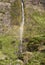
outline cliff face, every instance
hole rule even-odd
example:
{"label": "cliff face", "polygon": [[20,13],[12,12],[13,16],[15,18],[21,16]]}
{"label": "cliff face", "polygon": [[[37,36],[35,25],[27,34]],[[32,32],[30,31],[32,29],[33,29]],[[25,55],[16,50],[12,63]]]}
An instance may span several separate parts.
{"label": "cliff face", "polygon": [[[21,8],[22,10],[21,5],[21,0],[0,0],[0,65],[45,65],[45,9],[44,5],[40,2],[42,0],[24,0],[24,20],[25,18],[24,25],[24,30],[23,34],[22,45],[19,43],[21,43],[20,40],[20,25],[22,21],[22,12]],[[21,46],[23,52],[21,55],[19,48]]]}
{"label": "cliff face", "polygon": [[[13,35],[14,33],[18,33],[18,32],[15,32],[16,29],[17,29],[17,31],[19,30],[20,24],[22,20],[22,17],[21,16],[23,15],[21,14],[21,0],[4,0],[2,1],[2,0],[0,1],[0,32],[1,34],[9,34],[10,35],[9,33],[10,32],[12,36],[12,31],[13,31]],[[25,10],[25,25],[24,25],[24,29],[26,30],[24,32],[26,33],[25,34],[24,36],[29,34],[30,37],[30,34],[32,34],[33,37],[33,33],[32,32],[34,32],[35,35],[41,34],[40,33],[43,34],[44,33],[45,26],[43,25],[44,24],[45,16],[44,14],[45,14],[44,10],[45,11],[44,9],[45,9],[42,4],[39,3],[41,1],[42,2],[41,0],[39,1],[39,0],[37,0],[35,1],[35,0],[28,0],[28,1],[27,0],[24,0],[24,10]],[[28,32],[26,32],[27,29],[29,29],[30,32],[28,33]],[[40,29],[38,30],[38,29]],[[42,31],[40,32],[40,31]],[[31,33],[29,34],[29,33]],[[43,31],[42,30],[43,30]]]}
{"label": "cliff face", "polygon": [[8,32],[8,31],[11,27],[11,25],[17,25],[18,24],[19,25],[20,20],[21,22],[21,5],[20,0],[2,0],[4,1],[1,0],[0,3],[0,33],[2,34]]}
{"label": "cliff face", "polygon": [[[9,27],[10,25],[10,12],[11,4],[6,2],[0,2],[0,28],[1,26],[0,32],[1,32],[5,31],[2,29],[6,26]],[[4,27],[3,28],[3,26],[4,26]]]}

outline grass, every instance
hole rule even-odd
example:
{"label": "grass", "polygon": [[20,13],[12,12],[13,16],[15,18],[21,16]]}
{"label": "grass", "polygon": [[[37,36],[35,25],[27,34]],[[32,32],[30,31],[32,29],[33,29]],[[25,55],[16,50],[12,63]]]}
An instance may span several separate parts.
{"label": "grass", "polygon": [[2,43],[2,47],[1,51],[5,54],[13,59],[17,58],[16,57],[16,53],[18,50],[18,42],[15,40],[16,39],[10,36],[2,36],[4,37],[0,37],[0,39],[1,43],[0,44]]}
{"label": "grass", "polygon": [[[45,58],[45,54],[44,53],[36,52],[32,53],[34,54],[34,56],[30,61],[29,59],[29,63],[26,65],[45,65],[45,61],[44,63],[45,59],[44,56]],[[40,63],[43,62],[43,64]]]}
{"label": "grass", "polygon": [[34,13],[32,15],[36,21],[37,21],[41,24],[45,24],[45,14],[43,13],[39,13],[38,11],[34,11]]}
{"label": "grass", "polygon": [[[0,36],[0,44],[2,44],[2,48],[0,50],[0,58],[4,57],[5,55],[6,57],[4,60],[0,59],[0,64],[1,65],[1,64],[4,65],[12,63],[10,64],[14,65],[18,63],[18,60],[16,63],[16,59],[18,59],[17,53],[18,51],[18,47],[19,41],[17,41],[15,37],[11,36]],[[33,56],[31,60],[29,60],[27,65],[41,65],[42,60],[44,64],[45,57],[45,53],[42,53],[34,51],[33,53],[32,51],[33,55]],[[36,38],[30,39],[29,41],[36,42],[36,40],[40,41],[41,40],[45,40],[45,37],[39,37],[41,38],[38,37]],[[32,42],[30,42],[30,43],[31,43]],[[38,43],[37,42],[37,44],[38,44]],[[20,62],[19,61],[19,63],[20,63]]]}
{"label": "grass", "polygon": [[[30,6],[31,7],[27,6],[27,8],[25,5],[25,21],[24,34],[24,38],[27,37],[27,38],[34,37],[39,37],[44,35],[45,33],[45,12],[42,12],[44,13],[37,11],[39,10],[35,10]],[[27,5],[28,5],[28,4],[27,3]]]}
{"label": "grass", "polygon": [[[10,63],[13,65],[15,65],[19,62],[15,61],[18,59],[18,56],[21,56],[22,59],[21,53],[20,55],[18,55],[19,45],[20,41],[19,40],[19,32],[18,34],[19,30],[17,29],[21,28],[17,25],[20,25],[21,19],[21,5],[20,0],[17,0],[17,1],[12,4],[11,2],[11,11],[10,12],[12,21],[11,22],[11,23],[13,26],[9,32],[9,36],[8,34],[6,35],[7,34],[3,35],[0,35],[0,65],[10,65]],[[33,10],[30,6],[29,8],[25,8],[25,19],[24,32],[23,42],[24,44],[24,48],[27,52],[27,44],[29,44],[29,45],[33,43],[35,44],[33,45],[38,44],[41,46],[41,43],[44,43],[45,45],[45,14],[44,13],[40,13],[36,10]],[[35,51],[36,50],[32,51],[33,57],[32,56],[31,60],[28,61],[27,65],[45,65],[45,52]],[[5,30],[6,31],[7,30],[6,26],[3,26],[3,27]],[[33,46],[29,46],[28,48],[32,47]],[[2,12],[0,11],[2,13],[4,14],[3,10]],[[5,59],[2,59],[3,58]]]}
{"label": "grass", "polygon": [[[1,45],[1,48],[0,48],[0,65],[6,65],[11,63],[18,58],[17,53],[18,52],[18,45],[19,45],[19,41],[16,40],[15,37],[12,36],[0,36],[0,45]],[[2,59],[3,57],[4,59]],[[2,45],[1,44],[2,44]],[[6,57],[5,57],[6,56]],[[4,57],[5,57],[5,58]]]}

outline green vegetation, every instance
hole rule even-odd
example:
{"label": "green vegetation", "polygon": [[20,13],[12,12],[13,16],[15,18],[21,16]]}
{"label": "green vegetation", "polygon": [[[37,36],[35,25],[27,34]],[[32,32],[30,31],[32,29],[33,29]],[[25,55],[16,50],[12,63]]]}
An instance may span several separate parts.
{"label": "green vegetation", "polygon": [[[15,65],[16,61],[19,58],[24,61],[25,59],[23,59],[23,58],[25,54],[22,54],[17,56],[17,54],[20,54],[18,53],[19,47],[18,46],[19,46],[19,41],[16,40],[15,37],[12,36],[0,36],[0,65],[2,64],[2,65],[6,65],[11,63],[12,65]],[[35,37],[35,38],[33,38],[28,41],[26,49],[27,48],[27,51],[32,52],[32,58],[30,57],[29,58],[31,58],[31,59],[29,59],[27,65],[30,65],[31,64],[31,65],[43,65],[44,64],[45,65],[45,52],[41,51],[42,49],[41,50],[37,48],[40,47],[42,42],[42,46],[45,45],[45,37]],[[25,56],[25,58],[28,56]],[[23,62],[21,61],[21,63]],[[20,63],[20,60],[19,63]],[[18,61],[17,62],[18,63]],[[31,46],[32,45],[32,46]],[[38,49],[38,50],[37,49]],[[43,49],[44,50],[44,49]],[[41,52],[40,51],[41,51]],[[27,53],[28,54],[28,53]],[[30,54],[30,53],[29,53]],[[29,56],[29,55],[28,55]],[[19,57],[18,56],[19,56]]]}
{"label": "green vegetation", "polygon": [[[16,0],[13,2],[11,4],[9,0],[2,0],[2,2],[9,2],[11,5],[10,13],[11,17],[10,27],[8,28],[8,26],[4,25],[4,22],[2,22],[2,26],[4,33],[2,31],[2,36],[0,33],[0,65],[19,65],[17,64],[22,65],[45,65],[45,9],[44,12],[41,8],[41,11],[38,11],[38,8],[39,7],[42,7],[39,5],[32,5],[29,1],[28,3],[29,0],[24,0],[24,8],[25,12],[24,10],[25,16],[25,21],[24,28],[23,39],[22,43],[24,44],[22,44],[23,50],[22,48],[23,53],[20,53],[19,47],[20,45],[20,34],[19,36],[20,32],[19,34],[20,30],[19,32],[20,24],[22,19],[22,15],[21,12],[22,14],[21,9],[21,1],[20,0]],[[2,9],[2,11],[0,11],[0,13],[6,14],[5,13]],[[33,9],[35,8],[32,6],[36,6],[37,6],[37,8],[37,9]],[[9,29],[9,31],[7,30]]]}
{"label": "green vegetation", "polygon": [[[14,38],[11,36],[3,36],[5,37],[0,37],[0,42],[1,40],[0,45],[2,41],[2,46],[1,44],[2,48],[0,50],[1,51],[5,54],[9,55],[12,59],[15,59],[16,58],[15,53],[16,52],[17,52],[17,50],[18,44],[17,46],[18,42],[15,42],[15,38]],[[17,43],[17,44],[16,45],[16,43]],[[16,51],[15,50],[16,48]]]}

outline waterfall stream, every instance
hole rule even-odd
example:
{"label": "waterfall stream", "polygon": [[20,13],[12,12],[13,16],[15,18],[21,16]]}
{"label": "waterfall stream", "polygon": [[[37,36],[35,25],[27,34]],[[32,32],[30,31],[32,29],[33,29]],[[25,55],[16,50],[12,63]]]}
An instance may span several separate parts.
{"label": "waterfall stream", "polygon": [[22,52],[22,43],[23,37],[24,25],[24,4],[23,0],[22,1],[21,3],[22,7],[22,21],[20,27],[20,52]]}

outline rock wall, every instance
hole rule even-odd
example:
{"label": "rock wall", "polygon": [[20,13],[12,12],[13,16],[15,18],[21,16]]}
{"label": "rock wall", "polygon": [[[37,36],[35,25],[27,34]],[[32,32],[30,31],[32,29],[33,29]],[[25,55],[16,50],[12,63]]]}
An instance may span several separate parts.
{"label": "rock wall", "polygon": [[11,27],[11,25],[19,24],[19,23],[21,19],[21,15],[20,17],[21,11],[20,0],[0,0],[0,32],[1,34],[9,32],[9,30]]}
{"label": "rock wall", "polygon": [[11,18],[10,14],[11,4],[6,2],[0,2],[0,31],[1,33],[4,32],[4,27],[7,28],[5,27],[10,27],[10,20],[11,22],[10,16]]}

